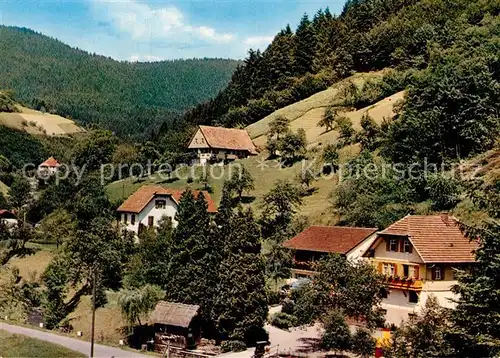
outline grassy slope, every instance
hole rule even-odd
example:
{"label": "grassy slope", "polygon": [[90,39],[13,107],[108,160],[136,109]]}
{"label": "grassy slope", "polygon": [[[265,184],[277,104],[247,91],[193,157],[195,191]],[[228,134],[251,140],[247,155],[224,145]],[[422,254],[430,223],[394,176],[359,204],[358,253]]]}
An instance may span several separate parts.
{"label": "grassy slope", "polygon": [[0,354],[4,357],[85,357],[85,355],[55,344],[50,343],[37,339],[21,335],[13,334],[0,330]]}
{"label": "grassy slope", "polygon": [[[278,115],[284,116],[290,120],[292,130],[305,129],[310,147],[309,160],[316,160],[316,166],[319,166],[318,158],[322,146],[335,141],[338,135],[336,131],[325,132],[323,128],[316,126],[326,108],[337,99],[338,91],[343,82],[339,82],[328,89],[296,103],[278,110],[268,116],[246,128],[256,145],[262,149],[265,147],[269,122]],[[294,180],[301,169],[301,163],[296,163],[293,167],[279,168],[276,162],[267,160],[268,155],[264,150],[256,157],[248,158],[240,162],[248,168],[255,180],[255,190],[250,194],[254,197],[247,199],[254,210],[259,213],[262,197],[273,185],[278,180]],[[336,182],[336,178],[321,178],[312,184],[316,190],[312,195],[305,197],[300,211],[302,215],[308,216],[312,224],[334,224],[337,220],[330,212],[329,196]],[[189,186],[195,189],[202,187],[197,183],[188,184],[186,179],[181,179],[174,182],[168,182],[154,175],[152,178],[142,182],[137,182],[133,179],[127,179],[112,183],[107,187],[110,197],[114,200],[123,200],[131,194],[141,186],[147,184],[159,184],[172,188],[185,188]],[[359,128],[359,122],[364,112],[369,111],[371,116],[379,123],[385,117],[392,116],[392,106],[404,94],[400,92],[373,105],[363,109],[347,113],[353,121],[355,128]],[[369,78],[381,76],[383,72],[375,72],[371,73],[357,74],[349,79],[359,85]],[[220,198],[223,182],[226,177],[211,180],[214,190],[213,197],[217,202]],[[358,151],[357,146],[344,148],[341,152],[340,160],[342,163]],[[216,166],[208,168],[209,172],[213,169],[215,176],[219,176],[221,168]],[[192,168],[185,168],[180,171],[182,177],[187,178],[186,172]],[[228,170],[224,167],[226,175]]]}
{"label": "grassy slope", "polygon": [[[102,343],[117,345],[119,340],[125,337],[121,329],[125,327],[125,323],[122,317],[120,311],[117,305],[117,294],[114,292],[107,292],[108,302],[103,308],[96,309],[96,341]],[[57,252],[54,245],[34,245],[41,249],[34,255],[21,258],[14,258],[9,262],[8,267],[18,267],[20,275],[27,280],[38,279]],[[90,296],[84,296],[77,308],[69,317],[75,333],[77,331],[83,331],[83,339],[89,339],[90,335],[91,319],[90,311],[91,309]],[[17,310],[0,310],[1,315],[8,315],[11,320],[23,322],[23,318]],[[0,272],[0,281],[9,274],[5,269]],[[17,356],[39,356],[32,354],[18,354]],[[3,352],[0,348],[1,356]]]}
{"label": "grassy slope", "polygon": [[18,130],[25,131],[30,134],[36,135],[40,134],[55,135],[60,135],[76,133],[83,131],[81,127],[77,126],[74,121],[60,116],[40,112],[17,104],[18,113],[6,113],[0,112],[0,124]]}
{"label": "grassy slope", "polygon": [[8,193],[9,187],[7,185],[0,181],[0,193],[4,194],[4,195]]}

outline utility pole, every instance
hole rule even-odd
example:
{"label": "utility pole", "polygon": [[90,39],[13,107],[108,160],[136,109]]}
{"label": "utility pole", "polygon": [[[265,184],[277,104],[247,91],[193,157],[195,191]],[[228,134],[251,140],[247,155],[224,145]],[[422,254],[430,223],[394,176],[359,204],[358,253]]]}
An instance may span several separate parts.
{"label": "utility pole", "polygon": [[90,357],[93,358],[94,356],[94,341],[95,321],[96,300],[96,276],[95,271],[96,270],[92,269],[92,314],[91,335],[91,340]]}

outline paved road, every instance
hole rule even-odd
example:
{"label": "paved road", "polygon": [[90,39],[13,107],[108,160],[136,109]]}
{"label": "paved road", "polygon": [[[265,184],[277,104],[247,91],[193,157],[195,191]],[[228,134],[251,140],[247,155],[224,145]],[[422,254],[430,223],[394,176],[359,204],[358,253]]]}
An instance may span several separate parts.
{"label": "paved road", "polygon": [[[0,329],[16,334],[20,334],[57,344],[82,353],[88,355],[90,352],[90,342],[88,342],[77,339],[59,335],[46,331],[42,331],[19,326],[10,325],[2,322],[0,324]],[[112,347],[96,344],[94,347],[94,356],[99,357],[108,358],[112,357],[119,358],[151,358],[151,356],[144,355]]]}

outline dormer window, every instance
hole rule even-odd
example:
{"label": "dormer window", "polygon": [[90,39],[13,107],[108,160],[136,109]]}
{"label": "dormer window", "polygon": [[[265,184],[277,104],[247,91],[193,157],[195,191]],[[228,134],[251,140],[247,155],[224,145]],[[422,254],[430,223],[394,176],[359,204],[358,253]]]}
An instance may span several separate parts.
{"label": "dormer window", "polygon": [[411,253],[412,251],[412,247],[410,242],[408,241],[410,240],[404,240],[404,252],[407,253]]}
{"label": "dormer window", "polygon": [[393,252],[397,252],[398,250],[397,240],[396,239],[393,239],[389,240],[389,251]]}

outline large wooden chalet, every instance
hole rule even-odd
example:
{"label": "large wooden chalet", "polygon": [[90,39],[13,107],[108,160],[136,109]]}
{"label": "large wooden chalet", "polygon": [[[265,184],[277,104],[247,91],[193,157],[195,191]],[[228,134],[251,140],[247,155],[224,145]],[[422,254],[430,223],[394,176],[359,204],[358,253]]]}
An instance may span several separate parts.
{"label": "large wooden chalet", "polygon": [[242,129],[227,128],[207,126],[200,125],[191,140],[187,149],[196,153],[196,158],[193,164],[200,164],[204,165],[208,163],[226,163],[238,159],[245,158],[251,155],[257,155],[256,149],[246,130]]}

